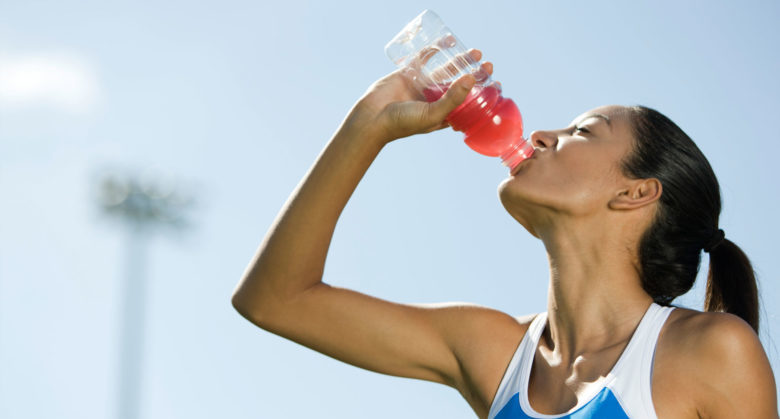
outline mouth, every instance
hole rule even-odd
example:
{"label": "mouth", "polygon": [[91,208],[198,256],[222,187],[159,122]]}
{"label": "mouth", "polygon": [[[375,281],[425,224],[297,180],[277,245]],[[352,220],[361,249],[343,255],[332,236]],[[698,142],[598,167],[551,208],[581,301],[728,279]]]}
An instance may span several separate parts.
{"label": "mouth", "polygon": [[514,176],[520,172],[525,165],[527,165],[530,160],[534,159],[537,157],[537,153],[538,152],[534,151],[531,156],[527,158],[520,163],[511,170],[510,173],[511,176]]}

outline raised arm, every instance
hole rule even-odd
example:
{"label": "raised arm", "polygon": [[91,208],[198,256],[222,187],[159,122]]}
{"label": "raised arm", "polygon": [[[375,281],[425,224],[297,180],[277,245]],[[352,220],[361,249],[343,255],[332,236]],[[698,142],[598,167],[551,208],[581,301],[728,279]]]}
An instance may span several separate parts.
{"label": "raised arm", "polygon": [[[474,82],[470,76],[458,80],[439,101],[431,103],[421,102],[400,72],[395,72],[375,83],[355,105],[309,171],[287,201],[247,269],[233,296],[233,305],[244,317],[264,329],[351,364],[378,372],[445,383],[463,390],[463,367],[470,359],[499,358],[506,362],[521,335],[509,333],[495,335],[497,330],[523,330],[518,322],[507,314],[471,305],[408,305],[389,302],[346,289],[334,287],[322,282],[324,263],[336,222],[356,186],[381,149],[392,140],[418,133],[428,132],[446,127],[445,116],[463,101]],[[475,338],[489,335],[494,347],[477,352]],[[503,369],[499,368],[491,379],[497,387]],[[513,342],[500,346],[499,341]],[[485,70],[491,72],[492,68],[487,64]]]}

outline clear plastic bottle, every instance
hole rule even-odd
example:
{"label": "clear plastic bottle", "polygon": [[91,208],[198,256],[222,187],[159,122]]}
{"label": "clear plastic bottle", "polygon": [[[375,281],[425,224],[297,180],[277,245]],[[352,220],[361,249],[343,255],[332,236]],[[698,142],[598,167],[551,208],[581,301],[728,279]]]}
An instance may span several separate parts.
{"label": "clear plastic bottle", "polygon": [[454,81],[466,74],[473,74],[477,81],[464,102],[447,116],[447,120],[456,131],[464,132],[466,144],[480,154],[501,158],[503,164],[512,169],[534,153],[533,146],[523,136],[523,123],[521,114],[513,101],[501,95],[501,85],[488,74],[480,69],[481,64],[468,55],[468,50],[434,12],[425,10],[402,29],[385,47],[386,54],[398,67],[404,68],[414,85],[427,101],[431,102],[440,98]]}

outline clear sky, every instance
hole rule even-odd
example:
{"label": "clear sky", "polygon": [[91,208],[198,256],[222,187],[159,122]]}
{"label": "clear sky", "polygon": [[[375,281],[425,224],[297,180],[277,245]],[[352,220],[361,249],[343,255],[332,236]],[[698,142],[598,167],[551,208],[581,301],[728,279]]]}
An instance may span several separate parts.
{"label": "clear sky", "polygon": [[[466,403],[453,389],[425,382],[382,376],[342,364],[254,327],[231,309],[230,295],[278,210],[357,98],[373,81],[394,69],[383,53],[384,44],[425,7],[436,11],[468,46],[480,48],[495,65],[495,77],[520,107],[529,130],[563,127],[583,111],[604,104],[643,104],[664,111],[692,137],[708,157],[720,181],[724,203],[720,227],[755,261],[763,298],[763,340],[776,371],[780,371],[780,284],[777,166],[780,99],[780,4],[776,1],[718,2],[507,1],[499,2],[315,2],[191,1],[3,0],[0,9],[0,418],[113,418],[116,402],[120,285],[125,271],[127,232],[101,215],[95,199],[98,174],[111,170],[136,173],[151,169],[198,199],[187,232],[154,234],[147,242],[147,295],[141,418],[333,418],[475,417]],[[382,152],[346,208],[335,233],[326,268],[328,282],[399,302],[470,301],[520,315],[544,310],[548,272],[543,246],[508,216],[497,198],[496,187],[507,174],[497,161],[471,152],[456,132],[444,131],[394,142]],[[702,307],[702,274],[695,289],[677,302],[688,307]]]}

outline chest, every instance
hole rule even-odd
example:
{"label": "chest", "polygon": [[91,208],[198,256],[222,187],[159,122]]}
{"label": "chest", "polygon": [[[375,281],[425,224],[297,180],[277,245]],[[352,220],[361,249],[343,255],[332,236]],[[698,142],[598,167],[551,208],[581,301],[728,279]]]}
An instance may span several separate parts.
{"label": "chest", "polygon": [[542,414],[554,415],[570,411],[579,405],[588,401],[604,388],[607,377],[620,355],[622,349],[618,348],[602,351],[601,353],[578,357],[572,362],[565,362],[556,358],[555,354],[540,347],[536,352],[528,381],[528,401],[535,411]]}
{"label": "chest", "polygon": [[[555,415],[567,412],[590,401],[607,398],[605,384],[611,380],[609,374],[620,357],[623,348],[614,348],[601,353],[576,359],[573,363],[564,364],[552,359],[542,350],[537,350],[529,378],[527,399],[534,411],[542,414]],[[698,418],[685,378],[679,372],[670,358],[664,352],[654,357],[652,368],[649,375],[651,384],[648,389],[651,396],[650,403],[658,418]],[[637,380],[641,378],[631,375],[623,375],[618,379],[629,380]]]}

